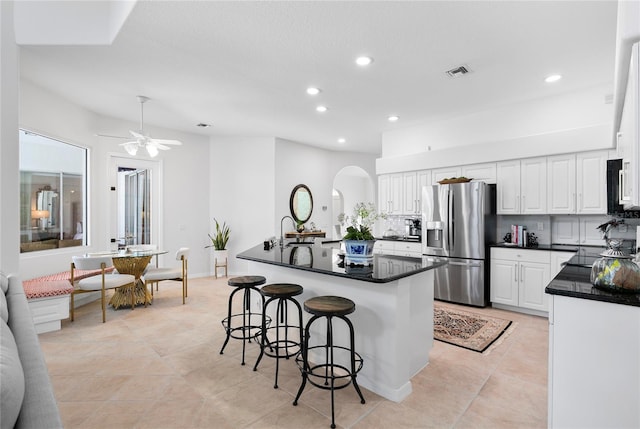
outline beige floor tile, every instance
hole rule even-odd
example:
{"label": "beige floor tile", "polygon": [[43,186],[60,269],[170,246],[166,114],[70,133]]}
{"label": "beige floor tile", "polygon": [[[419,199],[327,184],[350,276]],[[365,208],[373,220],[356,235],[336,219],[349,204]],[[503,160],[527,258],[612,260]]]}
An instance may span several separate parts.
{"label": "beige floor tile", "polygon": [[[330,423],[330,392],[308,385],[296,406],[291,405],[301,383],[301,375],[294,359],[280,359],[278,389],[274,389],[275,359],[264,356],[256,372],[253,367],[260,350],[255,342],[246,345],[245,366],[241,365],[242,341],[231,339],[222,356],[219,352],[226,336],[220,321],[227,315],[227,301],[232,288],[227,285],[228,278],[191,278],[187,303],[182,305],[179,283],[163,282],[151,306],[107,311],[107,323],[102,323],[99,302],[90,303],[78,309],[75,322],[63,321],[62,330],[39,335],[65,428],[319,428],[328,428]],[[487,354],[481,354],[436,341],[430,355],[430,364],[412,379],[413,393],[401,403],[390,402],[363,388],[366,404],[361,404],[352,385],[336,392],[336,421],[339,428],[485,428],[546,427],[548,321],[544,318],[489,308],[479,309],[464,307],[467,311],[478,311],[514,321],[515,329]]]}

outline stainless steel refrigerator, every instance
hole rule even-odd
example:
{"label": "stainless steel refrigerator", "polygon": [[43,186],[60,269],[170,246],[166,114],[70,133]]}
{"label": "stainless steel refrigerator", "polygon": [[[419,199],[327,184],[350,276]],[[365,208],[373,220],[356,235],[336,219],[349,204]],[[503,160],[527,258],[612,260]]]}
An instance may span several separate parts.
{"label": "stainless steel refrigerator", "polygon": [[435,299],[481,307],[485,306],[489,303],[488,254],[487,245],[495,241],[496,230],[495,201],[495,185],[488,185],[482,181],[441,185],[425,186],[422,190],[422,243],[423,253],[427,258],[444,259],[449,264],[435,270]]}

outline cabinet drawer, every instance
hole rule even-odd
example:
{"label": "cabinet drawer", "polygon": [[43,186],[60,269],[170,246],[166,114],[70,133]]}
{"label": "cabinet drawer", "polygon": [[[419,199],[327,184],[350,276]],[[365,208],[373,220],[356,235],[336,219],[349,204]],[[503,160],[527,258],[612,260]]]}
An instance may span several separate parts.
{"label": "cabinet drawer", "polygon": [[491,248],[491,259],[511,260],[516,262],[520,262],[524,261],[541,263],[546,264],[550,264],[550,252],[541,250],[532,250],[517,248],[508,249],[500,248]]}
{"label": "cabinet drawer", "polygon": [[390,251],[394,250],[394,242],[392,241],[387,241],[377,240],[374,245],[374,249],[380,251]]}
{"label": "cabinet drawer", "polygon": [[421,243],[396,242],[395,245],[395,250],[405,252],[421,254]]}

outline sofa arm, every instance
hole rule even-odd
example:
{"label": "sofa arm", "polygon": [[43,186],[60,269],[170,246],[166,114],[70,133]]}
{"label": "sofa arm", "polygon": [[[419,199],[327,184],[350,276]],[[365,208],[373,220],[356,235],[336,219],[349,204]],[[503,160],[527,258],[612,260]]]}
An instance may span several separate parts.
{"label": "sofa arm", "polygon": [[63,427],[47,368],[37,335],[21,281],[17,276],[9,275],[8,280],[8,290],[6,295],[9,312],[8,324],[15,338],[21,363],[23,368],[25,380],[25,392],[22,406],[15,428],[59,428]]}

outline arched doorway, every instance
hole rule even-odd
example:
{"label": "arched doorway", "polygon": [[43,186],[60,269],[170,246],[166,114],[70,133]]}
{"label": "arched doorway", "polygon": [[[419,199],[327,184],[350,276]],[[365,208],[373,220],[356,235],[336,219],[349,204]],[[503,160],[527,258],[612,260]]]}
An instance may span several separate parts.
{"label": "arched doorway", "polygon": [[333,203],[332,224],[333,226],[332,235],[334,239],[340,239],[343,234],[338,221],[338,214],[343,213],[350,214],[356,203],[361,202],[370,202],[375,204],[377,202],[375,185],[373,180],[367,172],[360,167],[354,166],[347,166],[340,170],[333,179]]}

